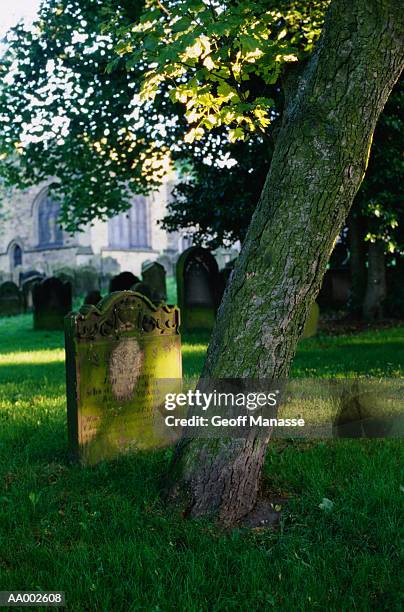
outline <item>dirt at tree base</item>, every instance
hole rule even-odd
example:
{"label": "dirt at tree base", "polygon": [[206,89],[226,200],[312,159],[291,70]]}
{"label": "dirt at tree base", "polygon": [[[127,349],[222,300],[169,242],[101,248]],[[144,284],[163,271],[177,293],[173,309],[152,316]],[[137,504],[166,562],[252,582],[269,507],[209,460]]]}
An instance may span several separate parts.
{"label": "dirt at tree base", "polygon": [[252,529],[269,528],[276,530],[279,526],[282,513],[283,512],[288,501],[286,497],[271,495],[259,498],[253,510],[245,517],[240,522],[240,526]]}

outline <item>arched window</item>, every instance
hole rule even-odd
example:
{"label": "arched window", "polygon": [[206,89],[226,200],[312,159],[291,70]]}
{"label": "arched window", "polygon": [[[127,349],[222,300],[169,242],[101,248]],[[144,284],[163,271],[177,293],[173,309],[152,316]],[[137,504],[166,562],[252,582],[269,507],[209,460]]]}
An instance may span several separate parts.
{"label": "arched window", "polygon": [[12,253],[13,260],[13,264],[14,268],[15,268],[22,265],[22,251],[21,247],[17,244],[16,244],[13,249],[13,255]]}
{"label": "arched window", "polygon": [[122,249],[139,248],[146,248],[150,247],[149,231],[148,214],[146,198],[143,196],[137,196],[134,201],[131,207],[128,211],[110,219],[108,223],[109,245],[112,248]]}
{"label": "arched window", "polygon": [[63,244],[63,231],[59,224],[60,204],[51,199],[47,193],[39,203],[38,210],[38,245],[43,247],[52,246],[59,246]]}

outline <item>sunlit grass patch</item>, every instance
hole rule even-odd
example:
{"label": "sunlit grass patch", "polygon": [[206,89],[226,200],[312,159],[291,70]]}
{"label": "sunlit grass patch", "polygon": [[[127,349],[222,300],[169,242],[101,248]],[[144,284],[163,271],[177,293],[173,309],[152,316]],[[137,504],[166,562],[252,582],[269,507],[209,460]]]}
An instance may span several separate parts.
{"label": "sunlit grass patch", "polygon": [[5,365],[39,364],[43,364],[59,362],[65,362],[65,353],[64,349],[58,349],[48,350],[44,349],[39,351],[15,352],[3,354],[0,354],[0,366]]}

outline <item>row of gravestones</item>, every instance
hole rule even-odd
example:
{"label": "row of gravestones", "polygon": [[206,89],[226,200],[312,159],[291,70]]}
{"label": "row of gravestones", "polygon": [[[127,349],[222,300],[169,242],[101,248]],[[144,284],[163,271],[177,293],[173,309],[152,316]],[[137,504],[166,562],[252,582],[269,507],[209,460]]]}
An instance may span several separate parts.
{"label": "row of gravestones", "polygon": [[[34,312],[34,329],[63,329],[63,318],[72,308],[72,287],[75,286],[77,291],[77,278],[74,279],[64,272],[58,272],[58,276],[48,278],[36,271],[20,274],[20,289],[14,282],[7,282],[0,284],[0,316],[10,316],[32,311]],[[109,292],[131,289],[141,292],[154,302],[161,302],[166,301],[166,293],[165,270],[161,265],[155,262],[147,262],[142,268],[142,282],[130,272],[125,272],[112,278],[109,285]],[[97,304],[102,298],[97,279],[92,270],[88,271],[87,278],[83,267],[80,271],[80,294],[86,293],[84,304]],[[86,277],[88,282],[84,283]]]}
{"label": "row of gravestones", "polygon": [[[176,269],[178,305],[181,312],[182,328],[188,331],[198,329],[212,330],[215,320],[217,310],[235,262],[231,262],[220,272],[216,260],[209,251],[201,247],[190,247],[179,256]],[[31,308],[34,310],[34,329],[63,329],[63,317],[72,309],[72,284],[67,279],[55,278],[44,279],[39,273],[31,272],[21,278],[21,290],[11,282],[0,285],[0,314],[17,314]],[[109,293],[120,291],[131,290],[142,294],[155,304],[164,303],[167,299],[165,267],[156,262],[146,262],[142,267],[142,281],[130,272],[122,272],[111,279],[109,286]],[[313,304],[303,336],[307,337],[316,334],[319,313],[317,304]],[[102,297],[98,289],[94,288],[93,279],[89,284],[85,305],[96,305],[101,301]]]}

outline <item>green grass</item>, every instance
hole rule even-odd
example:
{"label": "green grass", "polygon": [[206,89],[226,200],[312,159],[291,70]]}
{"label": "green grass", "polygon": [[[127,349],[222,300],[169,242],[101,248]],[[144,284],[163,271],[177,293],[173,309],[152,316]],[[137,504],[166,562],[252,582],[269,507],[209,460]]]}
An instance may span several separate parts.
{"label": "green grass", "polygon": [[[402,514],[402,446],[399,440],[278,441],[271,443],[265,468],[265,488],[289,497],[279,531],[238,529],[227,533],[204,521],[185,521],[177,511],[165,507],[159,496],[159,487],[169,465],[171,450],[139,454],[89,468],[72,467],[67,461],[66,445],[63,335],[57,332],[33,332],[30,315],[0,320],[0,589],[66,590],[68,610],[114,611],[145,610],[225,611],[230,610],[400,610],[400,522]],[[403,327],[351,336],[333,337],[322,336],[301,342],[292,373],[298,377],[365,374],[380,376],[399,376],[402,372]],[[183,339],[184,373],[194,375],[201,370],[208,338],[198,335]],[[324,496],[335,503],[331,512],[320,510],[319,505]]]}

